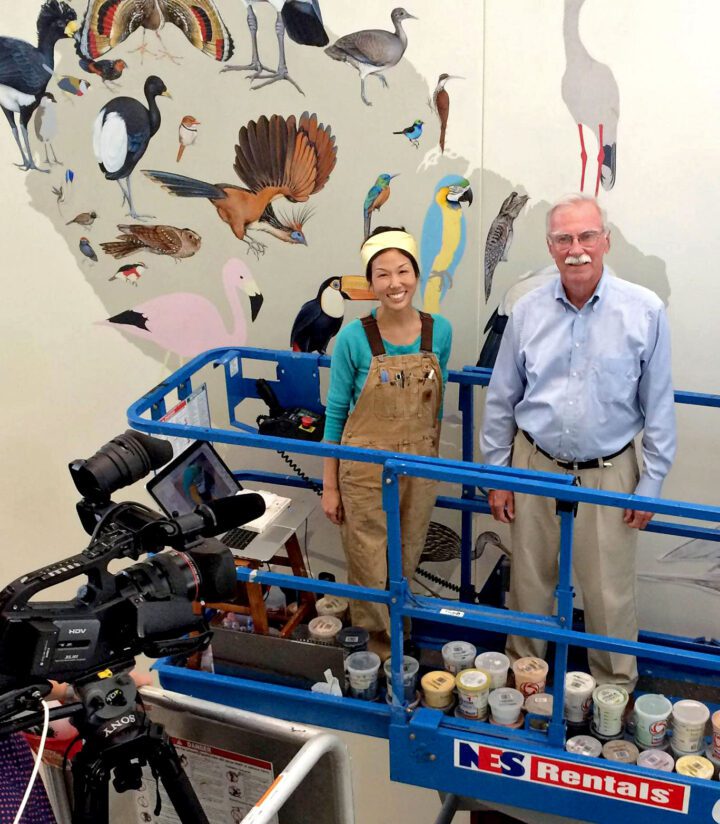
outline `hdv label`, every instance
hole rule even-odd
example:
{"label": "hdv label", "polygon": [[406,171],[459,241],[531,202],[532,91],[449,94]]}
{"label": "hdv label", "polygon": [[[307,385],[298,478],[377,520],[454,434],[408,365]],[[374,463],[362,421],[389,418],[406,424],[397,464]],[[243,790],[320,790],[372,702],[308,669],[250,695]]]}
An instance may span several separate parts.
{"label": "hdv label", "polygon": [[456,739],[454,743],[454,767],[467,769],[584,793],[686,814],[688,810],[691,790],[689,786],[669,781],[653,779],[617,770],[591,766],[562,759],[543,756],[463,741]]}

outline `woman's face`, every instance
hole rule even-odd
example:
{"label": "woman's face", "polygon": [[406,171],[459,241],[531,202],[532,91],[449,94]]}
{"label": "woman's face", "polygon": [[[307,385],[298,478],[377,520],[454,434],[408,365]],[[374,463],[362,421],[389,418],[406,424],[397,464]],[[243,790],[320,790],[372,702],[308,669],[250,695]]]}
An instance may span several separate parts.
{"label": "woman's face", "polygon": [[418,285],[418,280],[411,261],[406,255],[395,249],[388,249],[375,257],[371,264],[371,286],[381,306],[390,311],[399,311],[407,308],[412,305],[412,301]]}

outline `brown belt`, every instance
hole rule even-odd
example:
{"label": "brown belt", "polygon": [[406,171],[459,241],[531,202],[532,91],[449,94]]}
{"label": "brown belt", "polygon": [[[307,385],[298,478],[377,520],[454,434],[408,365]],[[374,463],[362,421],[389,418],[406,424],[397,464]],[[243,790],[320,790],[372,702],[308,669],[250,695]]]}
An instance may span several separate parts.
{"label": "brown belt", "polygon": [[541,448],[535,441],[530,434],[523,430],[520,430],[524,436],[531,444],[535,446],[540,453],[552,461],[561,468],[572,470],[580,470],[592,468],[601,468],[612,459],[620,455],[629,448],[632,442],[630,442],[616,452],[604,457],[580,461],[563,461],[556,458]]}

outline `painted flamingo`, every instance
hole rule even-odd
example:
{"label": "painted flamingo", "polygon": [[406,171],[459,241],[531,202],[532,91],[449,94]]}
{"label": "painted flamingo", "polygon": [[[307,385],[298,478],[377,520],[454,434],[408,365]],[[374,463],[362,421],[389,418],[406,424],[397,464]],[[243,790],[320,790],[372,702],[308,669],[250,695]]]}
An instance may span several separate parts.
{"label": "painted flamingo", "polygon": [[591,57],[580,38],[579,27],[580,10],[585,0],[565,0],[563,32],[566,56],[566,69],[562,79],[562,97],[568,109],[578,126],[581,149],[582,168],[580,190],[584,189],[587,156],[583,133],[583,124],[594,132],[598,141],[597,172],[595,184],[595,197],[598,193],[600,182],[605,190],[611,190],[615,184],[617,131],[619,115],[619,92],[617,83],[610,68]]}
{"label": "painted flamingo", "polygon": [[159,296],[110,318],[104,322],[120,328],[129,335],[155,343],[160,347],[183,358],[191,358],[208,349],[243,345],[248,341],[245,314],[238,296],[239,288],[249,295],[252,321],[256,317],[262,302],[262,295],[247,265],[237,258],[231,258],[223,265],[222,275],[225,291],[233,320],[233,327],[228,331],[219,310],[209,299],[199,294],[186,292],[171,293]]}

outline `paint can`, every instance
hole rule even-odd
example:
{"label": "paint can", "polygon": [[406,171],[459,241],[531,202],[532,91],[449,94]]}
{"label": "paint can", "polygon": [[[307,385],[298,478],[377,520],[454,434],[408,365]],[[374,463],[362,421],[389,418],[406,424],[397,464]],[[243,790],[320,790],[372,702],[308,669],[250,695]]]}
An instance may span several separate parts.
{"label": "paint can", "polygon": [[423,693],[424,705],[431,708],[435,708],[445,710],[453,705],[454,701],[455,677],[447,672],[438,670],[427,673],[421,678],[421,688]]}
{"label": "paint can", "polygon": [[547,730],[553,711],[553,697],[550,693],[535,693],[527,697],[524,707],[526,713],[525,724],[527,729],[542,731],[543,732]]}
{"label": "paint can", "polygon": [[510,664],[509,658],[504,653],[492,651],[488,651],[477,656],[475,660],[475,667],[485,671],[491,676],[491,689],[497,689],[505,687],[507,682],[507,676]]}
{"label": "paint can", "polygon": [[586,722],[590,717],[592,705],[592,695],[596,685],[596,681],[590,674],[579,671],[566,672],[565,681],[564,708],[564,719],[573,724],[580,724]]}
{"label": "paint can", "polygon": [[670,772],[674,771],[675,762],[672,756],[668,753],[658,749],[650,749],[642,751],[638,756],[637,761],[638,766],[640,766],[661,771]]}
{"label": "paint can", "polygon": [[348,677],[351,696],[363,700],[374,700],[377,695],[378,672],[380,665],[380,658],[376,653],[369,651],[358,651],[350,654],[345,660],[345,664]]}
{"label": "paint can", "polygon": [[687,755],[680,758],[676,763],[675,768],[677,773],[683,775],[696,778],[711,780],[714,773],[714,767],[712,762],[703,756],[695,755]]}
{"label": "paint can", "polygon": [[443,663],[446,670],[456,676],[461,671],[472,667],[474,661],[477,654],[476,648],[473,644],[463,641],[451,641],[442,646],[442,653]]}
{"label": "paint can", "polygon": [[639,755],[639,751],[635,744],[631,742],[623,740],[613,740],[604,744],[602,748],[602,754],[605,759],[622,763],[633,764],[637,762]]}
{"label": "paint can", "polygon": [[518,720],[522,723],[522,711],[524,700],[524,696],[519,690],[507,687],[503,687],[491,691],[488,698],[490,709],[492,716],[492,722],[502,726],[513,726]]}
{"label": "paint can", "polygon": [[342,621],[345,619],[349,605],[348,599],[336,596],[327,595],[318,599],[315,604],[316,610],[318,616],[332,616],[336,617]]}
{"label": "paint can", "polygon": [[596,739],[587,735],[578,735],[567,740],[565,748],[568,752],[575,754],[599,758],[602,753],[602,744]]}
{"label": "paint can", "polygon": [[488,712],[488,702],[491,680],[490,674],[480,669],[469,668],[462,671],[456,676],[456,685],[458,696],[458,709],[463,717],[475,720],[486,720]]}
{"label": "paint can", "polygon": [[713,764],[714,768],[714,779],[720,779],[720,758],[716,758],[713,753],[712,746],[708,746],[705,752],[705,757]]}
{"label": "paint can", "polygon": [[671,718],[672,722],[672,734],[671,745],[674,752],[678,752],[683,755],[702,753],[705,748],[705,729],[710,716],[710,712],[707,706],[698,701],[690,699],[677,701],[673,706]]}
{"label": "paint can", "polygon": [[516,660],[513,665],[513,671],[515,678],[515,685],[517,689],[521,691],[526,698],[530,695],[537,693],[544,692],[548,668],[548,664],[544,660],[534,657],[524,657]]}
{"label": "paint can", "polygon": [[596,687],[592,693],[593,701],[593,726],[598,734],[606,738],[613,738],[621,734],[623,723],[623,714],[629,699],[627,690],[619,685],[609,684],[603,684]]}
{"label": "paint can", "polygon": [[636,727],[634,737],[635,743],[644,747],[656,748],[662,745],[665,740],[669,715],[672,710],[672,703],[663,695],[650,693],[639,696],[636,700],[634,708]]}
{"label": "paint can", "polygon": [[[415,699],[416,687],[419,668],[419,663],[417,659],[411,656],[405,655],[403,659],[402,675],[404,692],[403,700],[410,703]],[[392,682],[391,659],[387,659],[384,663],[383,667],[386,679],[388,702],[392,702]]]}
{"label": "paint can", "polygon": [[366,650],[369,639],[369,632],[364,628],[351,626],[343,629],[336,635],[336,643],[343,648],[346,654],[354,652]]}
{"label": "paint can", "polygon": [[312,640],[323,643],[334,643],[337,635],[342,628],[342,623],[339,618],[332,616],[318,616],[310,621],[308,625],[308,629]]}

